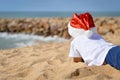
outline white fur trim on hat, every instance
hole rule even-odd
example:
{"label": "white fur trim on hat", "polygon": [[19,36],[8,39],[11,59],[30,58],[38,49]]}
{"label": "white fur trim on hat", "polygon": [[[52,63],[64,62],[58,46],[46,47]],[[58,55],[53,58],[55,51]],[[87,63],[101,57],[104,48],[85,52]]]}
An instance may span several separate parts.
{"label": "white fur trim on hat", "polygon": [[81,29],[75,28],[70,25],[70,21],[68,24],[68,33],[74,38],[78,36],[79,35],[84,35],[88,37],[89,39],[93,34],[94,32],[91,30],[95,30],[95,26],[94,29],[88,30]]}

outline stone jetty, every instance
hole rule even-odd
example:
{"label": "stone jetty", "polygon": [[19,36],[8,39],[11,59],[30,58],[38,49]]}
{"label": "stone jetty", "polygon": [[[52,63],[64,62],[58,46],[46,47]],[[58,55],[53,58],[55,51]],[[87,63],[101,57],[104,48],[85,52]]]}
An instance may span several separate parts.
{"label": "stone jetty", "polygon": [[[58,35],[58,36],[63,38],[70,39],[70,35],[68,33],[67,25],[70,19],[71,18],[61,18],[58,17],[54,18],[8,18],[10,19],[4,18],[0,18],[0,32],[17,33],[32,34],[45,36],[48,37],[46,36],[51,36]],[[120,33],[120,17],[94,17],[94,21],[97,28],[98,33],[104,36],[108,35],[111,36],[115,36],[119,37]]]}
{"label": "stone jetty", "polygon": [[46,36],[51,36],[58,35],[59,37],[68,38],[66,39],[70,38],[70,37],[67,31],[67,24],[69,20],[68,18],[23,18],[19,19],[21,18],[17,19],[16,18],[14,19],[5,19],[1,18],[0,21],[0,32],[16,33],[32,34],[43,36],[48,37]]}

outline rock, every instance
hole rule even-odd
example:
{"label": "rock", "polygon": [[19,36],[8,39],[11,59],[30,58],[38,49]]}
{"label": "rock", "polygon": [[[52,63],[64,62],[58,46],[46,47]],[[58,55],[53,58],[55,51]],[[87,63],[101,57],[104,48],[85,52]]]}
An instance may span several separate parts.
{"label": "rock", "polygon": [[[18,19],[0,19],[0,32],[18,33],[33,34],[37,35],[50,36],[58,35],[58,36],[66,38],[70,38],[70,34],[69,36],[67,29],[67,25],[70,20],[70,18],[20,18]],[[120,29],[120,17],[94,17],[94,21],[97,28],[98,33],[102,35],[102,36],[106,36],[107,32],[108,33],[115,35],[118,35],[119,33],[118,29]]]}
{"label": "rock", "polygon": [[98,31],[99,34],[104,35],[109,32],[110,29],[107,27],[98,27],[97,31]]}

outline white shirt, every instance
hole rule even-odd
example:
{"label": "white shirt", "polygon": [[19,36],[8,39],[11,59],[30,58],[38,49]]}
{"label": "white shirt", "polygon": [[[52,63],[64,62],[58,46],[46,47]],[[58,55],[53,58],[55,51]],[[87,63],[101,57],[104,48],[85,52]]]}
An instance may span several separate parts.
{"label": "white shirt", "polygon": [[98,66],[102,65],[109,50],[113,47],[115,46],[111,43],[106,42],[101,36],[97,34],[93,34],[93,36],[89,38],[85,37],[87,36],[81,35],[77,36],[71,43],[70,54],[69,52],[69,57],[82,57],[86,64],[88,64],[88,66]]}

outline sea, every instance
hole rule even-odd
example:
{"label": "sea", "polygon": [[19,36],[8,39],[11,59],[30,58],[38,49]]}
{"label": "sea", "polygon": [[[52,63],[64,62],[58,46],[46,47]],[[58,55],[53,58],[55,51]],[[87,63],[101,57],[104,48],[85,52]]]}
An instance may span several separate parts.
{"label": "sea", "polygon": [[[63,42],[68,40],[61,38],[57,36],[50,37],[49,35],[49,37],[39,36],[31,34],[27,35],[29,34],[9,34],[5,32],[3,33],[0,32],[0,50],[3,50],[15,48],[27,46],[37,45],[39,41],[39,45],[41,44],[42,46],[42,43],[51,42]],[[51,17],[70,17],[75,13],[79,13],[77,14],[83,13],[83,11],[71,12],[46,12],[48,11],[42,12],[21,12],[7,11],[3,11],[5,12],[0,12],[0,18],[36,18]],[[98,17],[116,17],[120,16],[120,12],[90,12],[93,16]]]}

